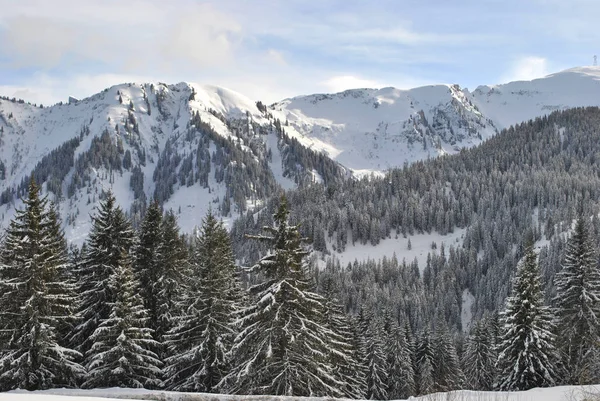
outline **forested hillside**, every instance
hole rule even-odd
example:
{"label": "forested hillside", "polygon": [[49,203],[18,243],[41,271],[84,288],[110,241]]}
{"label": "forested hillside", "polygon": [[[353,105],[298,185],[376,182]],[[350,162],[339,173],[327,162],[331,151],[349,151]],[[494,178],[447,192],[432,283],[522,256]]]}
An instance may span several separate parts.
{"label": "forested hillside", "polygon": [[[580,206],[589,218],[595,240],[599,239],[600,150],[600,111],[596,108],[580,108],[553,114],[509,128],[480,146],[454,155],[416,163],[404,168],[389,171],[384,178],[348,182],[328,187],[316,185],[288,193],[294,220],[301,221],[303,233],[312,239],[315,250],[320,251],[328,267],[322,275],[331,274],[340,287],[340,295],[349,310],[356,313],[364,306],[377,311],[387,310],[400,320],[407,316],[413,328],[422,328],[441,316],[453,329],[461,329],[461,313],[465,289],[474,296],[473,315],[477,319],[502,307],[518,260],[522,257],[525,238],[532,235],[539,250],[544,282],[549,295],[554,291],[552,279],[560,267],[565,239]],[[242,261],[256,257],[259,248],[243,239],[243,234],[270,222],[270,213],[278,202],[272,201],[263,212],[248,214],[233,225],[232,235],[235,247]],[[425,264],[417,265],[414,260],[403,260],[409,246],[406,238],[423,232],[435,238],[458,229],[465,229],[461,241],[445,248],[433,242]],[[376,245],[386,237],[398,242],[394,252],[381,255],[381,259],[341,266],[336,263],[336,255],[355,243]]]}

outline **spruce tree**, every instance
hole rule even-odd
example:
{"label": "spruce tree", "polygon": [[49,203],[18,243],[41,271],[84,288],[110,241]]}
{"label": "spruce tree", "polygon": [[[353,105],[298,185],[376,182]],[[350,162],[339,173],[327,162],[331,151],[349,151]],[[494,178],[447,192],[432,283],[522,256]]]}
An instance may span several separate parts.
{"label": "spruce tree", "polygon": [[411,396],[415,396],[415,374],[413,368],[411,350],[407,341],[406,333],[395,325],[393,326],[390,334],[387,338],[385,344],[385,349],[387,360],[388,375],[387,380],[388,395],[389,399],[407,399]]}
{"label": "spruce tree", "polygon": [[513,282],[512,294],[508,299],[502,318],[503,325],[498,358],[499,380],[496,386],[502,391],[515,391],[526,390],[536,387],[548,387],[556,384],[558,378],[557,365],[558,355],[554,345],[555,339],[553,332],[552,318],[547,307],[543,303],[543,294],[537,257],[531,244],[526,247],[524,259],[518,266],[516,276]]}
{"label": "spruce tree", "polygon": [[159,328],[158,305],[158,298],[157,294],[160,288],[161,269],[162,267],[160,262],[161,258],[160,252],[162,239],[161,232],[162,212],[157,201],[152,201],[149,206],[142,222],[138,240],[135,247],[135,257],[134,268],[135,274],[140,284],[140,294],[143,300],[144,306],[148,312],[149,316],[148,321],[148,326],[156,333]]}
{"label": "spruce tree", "polygon": [[451,336],[444,324],[442,324],[437,329],[433,344],[435,356],[433,360],[435,391],[440,392],[447,392],[453,390],[461,389],[464,382],[464,377],[460,365],[456,350]]}
{"label": "spruce tree", "polygon": [[[165,335],[174,327],[176,318],[180,311],[180,301],[187,288],[186,281],[191,275],[189,269],[187,246],[178,226],[176,215],[171,211],[167,211],[161,222],[161,239],[157,253],[159,257],[160,275],[155,286],[157,313],[157,319],[154,337],[163,344],[166,340]],[[161,351],[166,352],[164,345]]]}
{"label": "spruce tree", "polygon": [[264,228],[268,235],[250,237],[265,242],[270,246],[270,252],[248,271],[260,273],[265,277],[264,281],[250,288],[252,299],[250,305],[242,311],[239,321],[241,327],[232,347],[233,369],[218,386],[239,394],[265,394],[299,396],[341,396],[343,384],[336,379],[332,367],[327,360],[331,344],[327,339],[333,335],[332,330],[324,324],[324,299],[313,291],[313,285],[307,278],[305,258],[308,254],[298,230],[298,225],[289,225],[287,201],[283,197],[278,210],[274,216],[274,226]]}
{"label": "spruce tree", "polygon": [[361,344],[354,335],[354,329],[351,318],[345,314],[335,297],[335,285],[333,277],[329,276],[323,280],[323,293],[325,300],[325,315],[324,313],[325,324],[330,327],[333,334],[329,340],[332,344],[330,348],[330,361],[334,369],[334,375],[338,381],[345,383],[340,390],[344,393],[344,397],[358,399],[364,398],[366,385],[365,377],[359,350]]}
{"label": "spruce tree", "polygon": [[200,234],[197,238],[193,257],[191,263],[191,281],[182,303],[182,314],[176,321],[176,325],[167,337],[167,343],[171,356],[166,359],[167,388],[177,391],[213,392],[215,387],[228,371],[229,365],[227,355],[234,336],[233,324],[234,318],[233,313],[238,307],[238,301],[231,296],[237,291],[238,285],[235,281],[235,264],[228,233],[222,223],[218,221],[210,211],[203,222]]}
{"label": "spruce tree", "polygon": [[74,386],[85,370],[75,361],[81,354],[64,346],[59,330],[73,313],[72,289],[64,279],[68,266],[66,245],[56,215],[48,206],[46,198],[40,198],[40,191],[32,177],[28,190],[28,198],[24,200],[24,210],[18,210],[8,229],[1,254],[0,279],[0,343],[4,343],[0,358],[0,389],[7,390],[19,388],[30,390],[46,389],[58,386]]}
{"label": "spruce tree", "polygon": [[95,214],[92,218],[92,228],[88,238],[82,258],[81,266],[76,271],[78,281],[79,305],[79,313],[80,321],[71,337],[72,344],[85,355],[92,344],[91,336],[99,326],[101,322],[107,319],[111,312],[111,306],[116,301],[117,293],[111,280],[116,270],[125,263],[124,258],[129,258],[129,252],[134,242],[134,232],[129,222],[125,217],[120,207],[117,206],[112,192],[108,192],[105,199],[100,204]]}
{"label": "spruce tree", "polygon": [[580,213],[571,237],[569,238],[562,268],[555,276],[556,296],[554,300],[556,307],[558,342],[559,347],[568,376],[566,380],[567,384],[590,384],[597,383],[600,379],[600,349],[600,269],[586,222]]}
{"label": "spruce tree", "polygon": [[418,338],[415,351],[415,361],[417,369],[416,373],[417,377],[417,391],[419,395],[422,395],[430,393],[434,391],[434,379],[433,375],[434,363],[434,349],[429,329],[425,328]]}
{"label": "spruce tree", "polygon": [[364,348],[365,362],[367,370],[366,380],[367,388],[366,394],[368,399],[380,400],[384,400],[388,399],[388,369],[386,357],[384,350],[384,344],[382,338],[382,330],[379,322],[372,320],[364,338]]}
{"label": "spruce tree", "polygon": [[469,389],[483,391],[491,391],[495,380],[495,370],[496,356],[494,352],[494,344],[487,327],[484,322],[480,321],[474,324],[466,342],[466,346],[462,361],[463,370],[466,377],[466,383]]}
{"label": "spruce tree", "polygon": [[123,249],[119,265],[114,268],[109,280],[109,284],[115,295],[115,300],[109,304],[110,310],[108,318],[102,320],[90,338],[92,344],[86,355],[88,373],[82,387],[88,388],[107,387],[131,387],[136,388],[160,386],[161,363],[157,356],[152,350],[156,348],[157,344],[152,338],[152,330],[146,326],[148,315],[139,292],[139,284],[133,274],[130,259]]}

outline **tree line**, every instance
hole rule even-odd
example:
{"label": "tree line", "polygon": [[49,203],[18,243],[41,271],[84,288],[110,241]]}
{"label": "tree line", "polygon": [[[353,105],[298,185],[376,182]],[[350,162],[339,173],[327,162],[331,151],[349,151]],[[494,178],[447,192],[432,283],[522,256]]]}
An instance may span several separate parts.
{"label": "tree line", "polygon": [[[523,248],[510,294],[503,311],[476,322],[462,346],[442,317],[418,331],[391,313],[362,308],[354,315],[338,299],[340,281],[333,276],[313,270],[307,262],[310,251],[296,224],[290,224],[287,199],[282,198],[270,224],[259,234],[248,235],[247,240],[264,243],[267,250],[250,268],[237,268],[228,232],[210,211],[197,234],[188,239],[180,234],[174,213],[163,213],[156,202],[150,204],[137,233],[109,191],[104,195],[92,217],[92,230],[82,249],[68,250],[57,213],[32,179],[23,209],[17,211],[6,232],[0,254],[0,387],[4,390],[19,388],[33,390],[60,387],[139,387],[202,392],[391,399],[462,388],[516,390],[561,384],[586,384],[600,381],[600,273],[586,217],[581,212],[568,243],[551,308],[546,306],[539,264],[531,242]],[[400,268],[388,274],[400,276]]]}

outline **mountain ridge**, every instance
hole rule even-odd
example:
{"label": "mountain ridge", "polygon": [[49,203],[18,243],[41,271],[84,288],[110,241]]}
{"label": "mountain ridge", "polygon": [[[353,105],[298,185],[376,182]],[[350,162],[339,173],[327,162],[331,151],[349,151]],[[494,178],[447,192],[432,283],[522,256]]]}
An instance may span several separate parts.
{"label": "mountain ridge", "polygon": [[277,192],[316,182],[333,183],[351,176],[382,175],[387,169],[445,154],[452,154],[481,143],[509,126],[555,111],[573,107],[600,105],[600,67],[577,67],[531,81],[517,81],[499,85],[477,87],[472,92],[457,85],[431,85],[405,90],[390,87],[379,89],[353,89],[333,94],[316,94],[285,99],[268,106],[226,88],[182,82],[172,85],[161,83],[128,83],[115,85],[89,97],[66,104],[40,108],[6,98],[0,99],[0,192],[2,224],[6,225],[19,201],[24,181],[33,173],[57,202],[70,240],[80,244],[89,229],[89,215],[104,190],[113,189],[118,200],[134,218],[141,215],[148,200],[158,198],[165,208],[177,211],[184,231],[190,233],[210,206],[228,223],[247,209],[260,206],[265,199]]}

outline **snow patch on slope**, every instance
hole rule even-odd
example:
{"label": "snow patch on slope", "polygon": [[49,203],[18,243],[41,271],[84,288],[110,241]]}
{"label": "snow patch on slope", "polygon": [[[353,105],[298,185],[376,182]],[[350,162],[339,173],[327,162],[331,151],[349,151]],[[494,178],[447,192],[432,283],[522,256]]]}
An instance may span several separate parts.
{"label": "snow patch on slope", "polygon": [[[416,234],[403,239],[402,234],[397,235],[392,230],[391,237],[383,240],[378,244],[374,246],[370,244],[349,243],[344,251],[340,253],[333,253],[333,257],[340,261],[341,266],[344,266],[355,261],[364,262],[370,260],[379,260],[385,256],[390,258],[395,254],[399,261],[405,260],[408,265],[416,259],[418,263],[419,270],[422,273],[426,265],[428,253],[438,254],[442,245],[448,250],[450,246],[457,247],[461,247],[466,229],[455,229],[454,232],[447,235],[441,235],[437,233],[425,234]],[[328,249],[332,249],[334,244],[328,243]],[[432,242],[437,245],[436,249],[432,249]]]}

